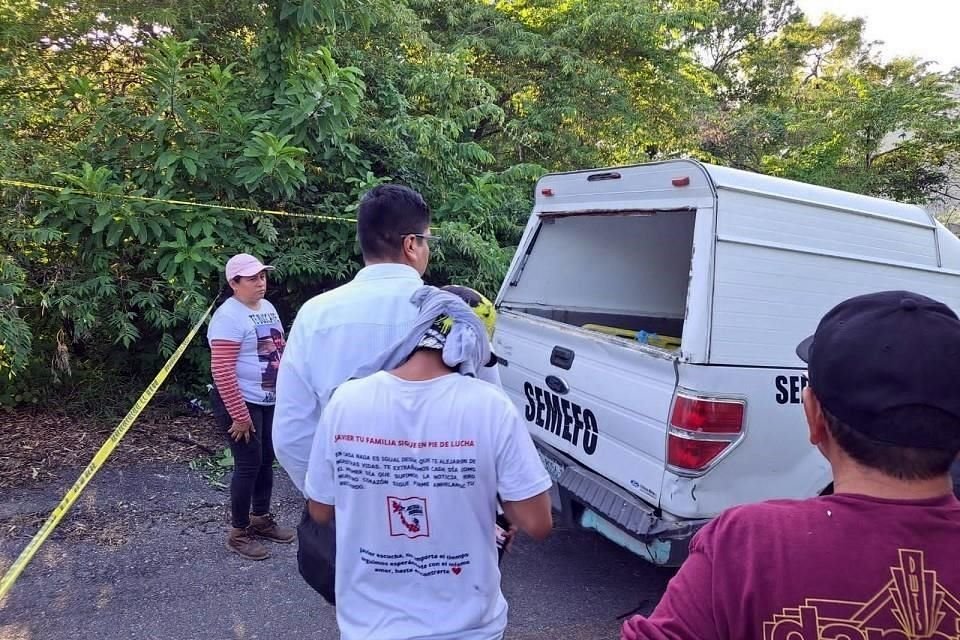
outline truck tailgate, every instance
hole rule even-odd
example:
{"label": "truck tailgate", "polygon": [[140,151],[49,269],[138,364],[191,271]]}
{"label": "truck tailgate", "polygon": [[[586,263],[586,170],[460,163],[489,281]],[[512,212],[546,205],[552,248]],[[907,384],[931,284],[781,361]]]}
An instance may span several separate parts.
{"label": "truck tailgate", "polygon": [[[657,505],[664,472],[667,421],[677,381],[674,357],[670,353],[648,346],[588,331],[550,320],[508,310],[500,309],[493,348],[505,364],[501,368],[502,385],[520,409],[534,438],[566,454],[586,467],[599,473],[650,504]],[[554,474],[559,470],[548,462],[548,469]]]}

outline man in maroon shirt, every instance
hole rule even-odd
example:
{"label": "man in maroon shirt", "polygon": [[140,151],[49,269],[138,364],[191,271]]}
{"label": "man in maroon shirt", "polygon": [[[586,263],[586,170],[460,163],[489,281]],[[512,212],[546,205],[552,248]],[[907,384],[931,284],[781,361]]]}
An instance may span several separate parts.
{"label": "man in maroon shirt", "polygon": [[781,500],[733,508],[709,523],[692,540],[690,557],[670,583],[663,598],[649,618],[634,617],[623,625],[622,639],[693,640],[871,640],[960,639],[960,502],[953,496],[949,470],[960,449],[960,319],[947,306],[917,294],[899,291],[860,296],[841,303],[824,317],[813,336],[800,344],[796,352],[808,364],[810,384],[803,397],[811,444],[816,445],[832,466],[835,494],[801,501]]}

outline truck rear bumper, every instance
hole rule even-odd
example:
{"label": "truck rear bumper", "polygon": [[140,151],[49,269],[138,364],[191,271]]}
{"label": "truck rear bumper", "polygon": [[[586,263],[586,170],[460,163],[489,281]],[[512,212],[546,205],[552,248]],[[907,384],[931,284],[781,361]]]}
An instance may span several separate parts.
{"label": "truck rear bumper", "polygon": [[554,506],[560,513],[560,518],[565,524],[593,530],[654,564],[662,566],[679,566],[687,556],[690,538],[711,519],[676,519],[662,517],[656,508],[611,482],[586,469],[570,458],[549,446],[535,440],[536,445],[555,483],[557,491],[553,493]]}

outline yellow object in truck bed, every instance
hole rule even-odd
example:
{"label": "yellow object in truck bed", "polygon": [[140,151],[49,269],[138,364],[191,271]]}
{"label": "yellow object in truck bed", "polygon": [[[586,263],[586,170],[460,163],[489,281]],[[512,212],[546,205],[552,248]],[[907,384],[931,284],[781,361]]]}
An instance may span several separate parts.
{"label": "yellow object in truck bed", "polygon": [[[636,341],[639,331],[596,324],[583,324],[581,328],[588,330],[629,339]],[[676,337],[648,333],[646,343],[661,348],[671,350],[679,348],[681,344],[681,339]]]}

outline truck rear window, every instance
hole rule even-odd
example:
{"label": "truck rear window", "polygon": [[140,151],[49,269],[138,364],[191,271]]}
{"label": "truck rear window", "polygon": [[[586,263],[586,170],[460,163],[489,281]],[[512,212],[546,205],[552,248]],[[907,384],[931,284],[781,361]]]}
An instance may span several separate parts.
{"label": "truck rear window", "polygon": [[679,347],[685,313],[693,246],[695,210],[647,211],[593,212],[578,214],[541,214],[539,225],[510,278],[501,303],[502,307],[595,331],[643,341],[669,350]]}

